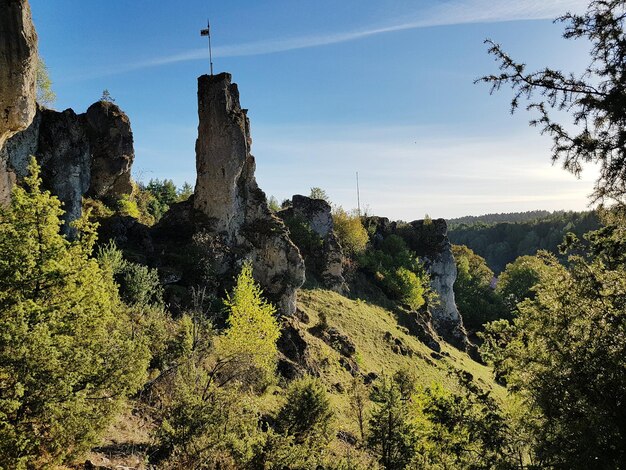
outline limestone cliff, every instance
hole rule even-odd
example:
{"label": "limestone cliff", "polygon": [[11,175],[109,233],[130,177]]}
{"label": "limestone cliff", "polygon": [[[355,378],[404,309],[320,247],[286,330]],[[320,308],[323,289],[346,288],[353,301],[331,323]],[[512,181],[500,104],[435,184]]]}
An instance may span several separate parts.
{"label": "limestone cliff", "polygon": [[473,346],[469,343],[462,319],[456,305],[453,288],[457,275],[456,264],[452,254],[451,245],[447,235],[447,222],[443,219],[414,221],[408,224],[392,222],[385,218],[377,217],[366,218],[365,224],[372,236],[372,241],[375,245],[383,240],[387,236],[393,234],[400,236],[424,264],[431,279],[431,288],[437,294],[438,298],[434,303],[428,306],[432,326],[438,335],[450,343],[464,350],[470,350]]}
{"label": "limestone cliff", "polygon": [[[343,254],[339,241],[334,232],[334,226],[331,211],[331,207],[325,200],[315,199],[300,195],[293,195],[290,207],[281,211],[277,215],[287,223],[288,227],[292,227],[292,239],[298,246],[305,259],[307,271],[317,276],[324,286],[339,293],[344,293],[348,290],[343,273]],[[299,229],[309,231],[316,239],[313,244],[308,240],[297,240],[294,231]]]}
{"label": "limestone cliff", "polygon": [[38,146],[35,155],[42,169],[42,179],[46,187],[63,202],[65,211],[63,231],[68,234],[73,232],[69,224],[80,217],[82,209],[82,197],[89,187],[90,179],[90,155],[89,144],[81,117],[69,109],[62,112],[43,110],[39,126]]}
{"label": "limestone cliff", "polygon": [[469,343],[461,316],[456,305],[453,287],[457,277],[456,263],[452,254],[451,245],[447,235],[447,224],[444,219],[428,220],[418,220],[410,223],[406,230],[405,238],[409,247],[423,260],[431,278],[431,287],[438,295],[437,302],[430,308],[435,331],[452,344],[462,349],[468,349]]}
{"label": "limestone cliff", "polygon": [[264,192],[259,188],[255,179],[255,159],[250,153],[251,142],[249,121],[245,110],[240,107],[237,85],[231,82],[231,74],[224,73],[214,76],[202,75],[198,81],[199,123],[196,150],[197,181],[193,202],[195,210],[203,214],[206,219],[206,228],[234,253],[237,263],[246,258],[252,260],[255,277],[268,295],[276,301],[284,314],[290,315],[295,312],[296,290],[304,283],[304,263],[297,248],[289,238],[284,224],[269,210]]}
{"label": "limestone cliff", "polygon": [[0,189],[9,194],[13,184],[26,175],[29,157],[34,154],[42,168],[43,184],[64,203],[65,233],[72,233],[68,224],[81,216],[82,197],[87,194],[112,203],[124,194],[130,194],[132,190],[130,174],[134,154],[133,147],[133,137],[128,117],[115,104],[98,102],[89,108],[87,112],[79,115],[70,109],[60,112],[39,107],[29,127],[11,137],[0,151],[0,159],[13,176],[12,181],[0,182]]}
{"label": "limestone cliff", "polygon": [[[32,21],[30,8],[27,0],[0,0],[0,149],[2,149],[7,139],[16,133],[27,128],[35,116],[35,102],[36,92],[35,85],[38,56],[37,51],[37,36]],[[15,176],[7,164],[7,160],[0,157],[0,204],[6,204],[10,197],[10,189],[15,181]]]}

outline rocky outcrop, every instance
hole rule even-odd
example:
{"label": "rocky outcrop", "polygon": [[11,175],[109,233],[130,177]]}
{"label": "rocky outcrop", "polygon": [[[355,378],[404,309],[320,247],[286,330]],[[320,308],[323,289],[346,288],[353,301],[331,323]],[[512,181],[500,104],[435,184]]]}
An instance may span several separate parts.
{"label": "rocky outcrop", "polygon": [[90,153],[89,144],[81,117],[69,109],[62,112],[47,110],[42,111],[41,121],[39,128],[38,148],[35,154],[42,169],[42,179],[46,187],[63,202],[65,213],[63,217],[65,223],[62,229],[67,235],[73,233],[70,223],[81,216],[82,206],[82,196],[87,192],[90,182]]}
{"label": "rocky outcrop", "polygon": [[471,350],[472,346],[468,340],[461,316],[456,305],[453,287],[457,276],[457,270],[447,233],[447,224],[444,219],[428,220],[418,220],[408,224],[392,222],[385,218],[371,217],[365,220],[365,226],[372,235],[374,244],[380,243],[388,235],[395,234],[401,237],[407,245],[422,261],[430,276],[432,289],[438,296],[435,302],[428,306],[432,325],[437,334],[448,342],[464,350]]}
{"label": "rocky outcrop", "polygon": [[0,151],[0,158],[12,175],[12,179],[1,185],[1,191],[10,194],[11,186],[26,175],[29,158],[33,154],[42,168],[42,178],[44,185],[64,203],[65,233],[72,233],[70,223],[81,216],[82,196],[89,195],[111,203],[132,191],[130,172],[134,156],[133,137],[128,117],[113,103],[96,102],[86,113],[78,115],[70,108],[62,112],[39,108],[30,126],[9,139]]}
{"label": "rocky outcrop", "polygon": [[88,192],[89,196],[109,202],[115,201],[123,194],[128,194],[132,193],[131,168],[134,159],[133,136],[128,116],[115,104],[102,101],[98,101],[89,107],[84,116],[91,153],[91,180]]}
{"label": "rocky outcrop", "polygon": [[[339,293],[344,293],[348,290],[343,273],[343,254],[341,246],[333,230],[334,226],[331,211],[331,207],[325,200],[315,199],[300,195],[293,195],[291,207],[280,211],[277,215],[286,222],[287,226],[292,228],[292,239],[298,246],[304,257],[307,271],[318,277],[324,286]],[[312,243],[308,240],[297,240],[294,231],[298,230],[308,232],[319,239],[319,243]]]}
{"label": "rocky outcrop", "polygon": [[[27,0],[0,0],[0,149],[2,149],[7,139],[16,133],[27,128],[35,115],[35,108],[36,90],[35,85],[38,56],[37,51],[37,35],[33,26],[29,4]],[[0,204],[6,204],[10,198],[10,189],[15,182],[15,177],[5,158],[0,157]]]}
{"label": "rocky outcrop", "polygon": [[[255,159],[250,153],[251,142],[249,121],[245,110],[240,107],[237,85],[231,82],[231,74],[223,73],[215,76],[202,75],[198,81],[199,123],[196,150],[197,182],[193,201],[194,209],[203,215],[205,228],[234,254],[234,263],[240,263],[244,258],[252,261],[255,279],[261,284],[265,293],[277,303],[282,313],[288,315],[295,313],[296,290],[304,283],[304,263],[297,248],[289,239],[287,230],[282,221],[273,215],[268,207],[265,193],[259,188],[255,179]],[[220,270],[225,271],[235,266],[222,264]]]}
{"label": "rocky outcrop", "polygon": [[462,349],[468,349],[469,343],[461,316],[456,305],[453,287],[457,277],[457,270],[447,233],[447,222],[443,219],[432,220],[417,220],[401,228],[400,232],[410,249],[414,250],[424,263],[431,279],[431,287],[438,295],[438,299],[430,308],[434,330],[450,343]]}

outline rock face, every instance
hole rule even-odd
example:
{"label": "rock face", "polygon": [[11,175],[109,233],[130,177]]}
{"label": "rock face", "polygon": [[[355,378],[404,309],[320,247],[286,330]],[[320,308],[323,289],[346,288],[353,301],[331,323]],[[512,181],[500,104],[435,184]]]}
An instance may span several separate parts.
{"label": "rock face", "polygon": [[62,229],[67,234],[74,233],[69,224],[80,217],[82,209],[82,197],[90,186],[90,156],[89,145],[82,118],[69,109],[62,112],[47,110],[42,111],[41,121],[39,128],[38,148],[35,154],[42,169],[42,179],[46,187],[64,203],[65,214],[63,216],[65,223]]}
{"label": "rock face", "polygon": [[42,178],[44,185],[64,203],[65,233],[72,233],[69,223],[80,217],[83,195],[89,195],[111,203],[124,194],[130,194],[132,190],[130,172],[133,159],[133,138],[128,117],[115,104],[98,102],[88,109],[87,113],[78,115],[71,109],[59,112],[53,110],[38,108],[35,117],[29,127],[11,137],[0,151],[0,161],[4,162],[13,178],[0,182],[0,192],[10,195],[11,186],[26,175],[29,158],[33,154],[42,168]]}
{"label": "rock face", "polygon": [[285,221],[289,227],[293,224],[304,224],[319,238],[320,243],[298,246],[305,259],[306,268],[319,277],[325,287],[340,293],[344,293],[348,290],[343,273],[343,253],[339,242],[333,230],[334,228],[330,205],[325,200],[315,199],[300,195],[293,195],[292,200],[292,206],[279,212],[277,215]]}
{"label": "rock face", "polygon": [[[236,256],[236,262],[246,259],[252,260],[254,276],[266,292],[278,305],[282,313],[288,315],[295,313],[296,290],[304,283],[304,263],[297,248],[290,240],[284,224],[269,210],[264,192],[259,189],[254,176],[255,161],[250,152],[251,141],[249,121],[245,110],[240,107],[237,85],[231,82],[231,74],[224,73],[214,76],[203,75],[198,79],[199,123],[196,150],[197,182],[193,201],[194,209],[204,215],[206,229],[219,238]],[[230,266],[222,266],[224,271]]]}
{"label": "rock face", "polygon": [[218,233],[226,234],[230,237],[236,234],[244,223],[245,215],[246,196],[254,187],[247,188],[244,181],[253,177],[255,163],[250,153],[251,140],[249,130],[249,122],[245,110],[240,107],[237,84],[231,84],[231,75],[223,73],[216,76],[203,75],[199,78],[198,105],[199,118],[198,137],[196,144],[196,157],[197,177],[194,206],[212,220],[212,229]]}
{"label": "rock face", "polygon": [[[37,51],[37,36],[32,21],[30,8],[27,0],[0,0],[0,150],[4,145],[6,140],[14,134],[27,128],[35,115],[35,105],[36,90],[35,85],[38,56]],[[6,160],[0,157],[0,204],[6,204],[10,198],[10,189],[15,181],[15,176],[12,172]]]}
{"label": "rock face", "polygon": [[131,168],[134,159],[133,136],[128,116],[116,105],[108,102],[98,101],[89,107],[84,116],[87,134],[91,151],[91,181],[88,192],[89,196],[111,202],[123,195],[132,193]]}
{"label": "rock face", "polygon": [[462,349],[467,349],[469,345],[466,332],[464,328],[462,318],[456,306],[453,287],[457,277],[457,270],[447,233],[447,223],[443,218],[434,220],[419,220],[412,222],[405,229],[406,233],[404,237],[410,249],[414,250],[419,257],[423,260],[431,278],[431,287],[439,296],[438,301],[431,309],[432,320],[435,331],[452,344]]}
{"label": "rock face", "polygon": [[431,278],[431,287],[438,295],[437,303],[428,306],[433,327],[437,334],[450,343],[464,350],[470,350],[472,345],[469,343],[462,319],[456,305],[453,287],[457,276],[456,264],[452,254],[451,245],[447,235],[447,222],[443,219],[414,221],[408,224],[400,224],[392,222],[385,218],[371,217],[364,223],[374,234],[374,242],[381,241],[385,237],[391,234],[399,235],[423,262]]}

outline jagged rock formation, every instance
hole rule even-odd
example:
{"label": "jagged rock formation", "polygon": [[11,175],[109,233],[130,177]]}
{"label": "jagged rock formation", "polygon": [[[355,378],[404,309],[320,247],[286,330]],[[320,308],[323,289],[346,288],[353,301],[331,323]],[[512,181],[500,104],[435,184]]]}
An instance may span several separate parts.
{"label": "jagged rock formation", "polygon": [[130,172],[133,159],[133,138],[128,117],[113,103],[97,102],[90,107],[86,113],[78,115],[70,108],[62,112],[39,108],[30,126],[9,139],[0,151],[0,158],[14,176],[12,182],[2,185],[3,190],[8,193],[15,182],[26,176],[29,157],[34,154],[41,166],[44,185],[64,203],[65,233],[72,233],[68,224],[81,216],[82,196],[87,194],[111,203],[132,190]]}
{"label": "jagged rock formation", "polygon": [[428,306],[432,325],[437,334],[450,343],[464,350],[471,350],[472,346],[468,340],[461,316],[456,306],[453,287],[457,276],[457,270],[447,233],[447,222],[443,219],[414,221],[408,224],[399,224],[380,217],[369,217],[364,224],[374,233],[373,238],[374,243],[381,241],[388,235],[395,234],[403,238],[409,248],[423,261],[431,279],[431,287],[438,295],[437,303]]}
{"label": "jagged rock formation", "polygon": [[91,180],[88,192],[89,196],[109,202],[114,201],[123,194],[130,194],[133,190],[131,179],[131,167],[134,159],[133,136],[128,116],[115,104],[102,101],[98,101],[89,107],[84,116],[86,129],[91,151]]}
{"label": "jagged rock formation", "polygon": [[[265,194],[258,186],[254,177],[255,161],[250,152],[251,141],[249,121],[245,110],[240,107],[237,85],[231,82],[231,74],[224,73],[214,76],[203,75],[198,79],[199,123],[196,150],[197,179],[193,205],[196,211],[204,214],[206,228],[234,253],[236,261],[246,258],[252,260],[255,279],[262,285],[265,292],[277,302],[282,313],[289,315],[295,313],[296,290],[304,283],[304,263],[297,248],[289,238],[284,224],[269,211]],[[233,266],[221,266],[224,270]]]}
{"label": "jagged rock formation", "polygon": [[333,221],[331,213],[331,207],[325,200],[315,199],[300,195],[294,195],[292,199],[292,206],[281,211],[277,214],[290,227],[296,224],[300,224],[307,228],[319,238],[320,243],[303,243],[299,244],[297,239],[294,240],[304,257],[307,270],[320,279],[324,286],[339,293],[347,292],[347,287],[343,272],[343,253],[339,242],[333,230]]}
{"label": "jagged rock formation", "polygon": [[89,187],[90,179],[90,156],[88,139],[81,118],[70,109],[60,112],[50,110],[43,110],[39,127],[38,146],[35,154],[42,169],[42,179],[47,188],[63,202],[65,213],[62,218],[66,221],[62,229],[66,233],[72,233],[69,223],[79,218],[82,210],[82,197]]}
{"label": "jagged rock formation", "polygon": [[[36,90],[35,85],[38,56],[37,51],[37,35],[33,25],[29,3],[25,0],[0,0],[0,150],[4,145],[6,140],[16,133],[28,127],[35,115],[35,102]],[[10,198],[10,189],[15,181],[15,176],[7,164],[6,160],[0,157],[0,204],[6,204]]]}
{"label": "jagged rock formation", "polygon": [[447,236],[447,223],[443,218],[430,221],[419,220],[409,223],[416,235],[414,239],[409,238],[408,246],[423,260],[431,278],[431,287],[439,296],[438,301],[431,309],[433,325],[436,331],[449,342],[465,350],[469,347],[469,343],[462,319],[456,305],[453,287],[457,277],[456,263],[451,250],[451,244]]}

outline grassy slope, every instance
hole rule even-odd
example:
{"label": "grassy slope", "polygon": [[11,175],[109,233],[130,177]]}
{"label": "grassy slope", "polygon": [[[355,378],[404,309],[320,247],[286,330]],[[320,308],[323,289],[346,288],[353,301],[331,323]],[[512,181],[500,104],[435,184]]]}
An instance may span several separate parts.
{"label": "grassy slope", "polygon": [[[481,387],[491,390],[496,397],[504,402],[506,390],[493,382],[490,369],[475,362],[467,355],[444,343],[441,357],[437,360],[430,355],[432,351],[401,327],[391,311],[361,300],[352,300],[331,291],[316,288],[300,290],[298,300],[299,309],[309,317],[308,324],[300,324],[313,361],[318,366],[321,378],[330,392],[331,400],[337,415],[337,430],[348,431],[355,436],[359,436],[357,423],[350,411],[348,394],[353,378],[340,364],[340,354],[310,332],[319,323],[320,313],[325,313],[328,324],[349,337],[356,345],[356,358],[361,372],[365,374],[372,372],[390,375],[400,368],[407,368],[413,371],[420,384],[425,387],[437,381],[452,389],[456,382],[447,372],[452,367],[470,372]],[[93,450],[87,457],[97,464],[112,465],[125,465],[144,470],[147,457],[145,450],[155,441],[151,433],[155,429],[154,424],[128,410],[114,422],[104,437],[101,447]],[[258,403],[261,412],[272,414],[284,402],[281,388],[273,385],[260,399]],[[330,447],[331,453],[345,456],[350,451],[355,459],[368,459],[364,454],[335,438]],[[386,332],[401,340],[405,347],[412,350],[412,356],[398,354],[392,350],[392,343],[385,339]],[[372,463],[366,466],[377,467]]]}
{"label": "grassy slope", "polygon": [[[380,375],[390,375],[400,368],[408,368],[412,370],[421,385],[426,387],[434,382],[439,382],[450,388],[455,387],[455,380],[447,373],[452,368],[461,369],[470,372],[481,387],[487,390],[491,390],[495,397],[504,400],[507,391],[493,381],[490,369],[473,361],[469,356],[444,343],[442,350],[443,356],[435,360],[431,355],[431,350],[400,326],[393,313],[388,310],[361,300],[351,300],[334,292],[320,289],[300,291],[298,299],[299,308],[309,317],[309,322],[305,326],[305,337],[314,360],[319,364],[321,376],[331,392],[332,400],[337,410],[339,428],[357,434],[356,422],[350,415],[347,393],[353,378],[339,363],[340,354],[308,331],[319,322],[319,314],[323,311],[330,327],[335,327],[350,338],[356,345],[356,359],[362,373],[374,372]],[[392,350],[392,343],[384,338],[388,331],[394,338],[398,338],[413,351],[412,356],[398,354]],[[337,389],[344,389],[345,393],[340,393]]]}

